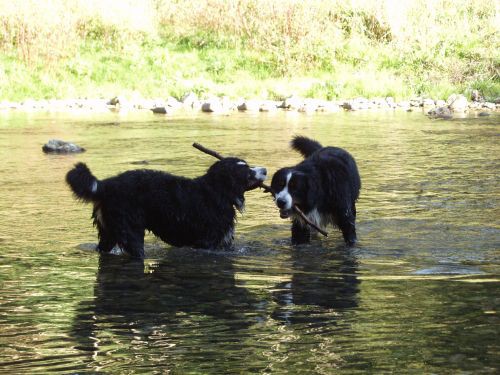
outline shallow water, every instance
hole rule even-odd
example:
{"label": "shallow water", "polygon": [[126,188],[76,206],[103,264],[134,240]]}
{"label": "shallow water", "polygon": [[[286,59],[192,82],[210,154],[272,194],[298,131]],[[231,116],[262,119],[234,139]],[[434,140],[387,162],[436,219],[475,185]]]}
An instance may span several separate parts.
{"label": "shallow water", "polygon": [[[289,113],[221,116],[183,115],[166,117],[149,114],[64,115],[0,113],[0,271],[0,371],[6,373],[166,373],[341,373],[497,373],[499,369],[500,234],[499,191],[499,115],[444,121],[428,119],[420,113],[343,113],[311,116]],[[246,212],[238,220],[235,252],[227,253],[173,248],[148,235],[145,264],[130,261],[124,256],[101,257],[91,251],[97,238],[90,219],[91,207],[75,201],[64,182],[64,175],[76,161],[85,161],[97,177],[107,177],[127,169],[147,167],[192,177],[201,174],[214,160],[191,147],[194,140],[225,155],[241,156],[254,165],[265,165],[271,174],[280,167],[293,164],[301,160],[286,145],[294,133],[312,136],[324,144],[344,147],[356,157],[364,185],[358,205],[358,247],[345,249],[340,233],[330,229],[330,236],[297,248],[290,246],[288,221],[280,219],[270,196],[258,191],[248,192]],[[81,155],[44,155],[40,147],[51,138],[70,139],[89,150]]]}

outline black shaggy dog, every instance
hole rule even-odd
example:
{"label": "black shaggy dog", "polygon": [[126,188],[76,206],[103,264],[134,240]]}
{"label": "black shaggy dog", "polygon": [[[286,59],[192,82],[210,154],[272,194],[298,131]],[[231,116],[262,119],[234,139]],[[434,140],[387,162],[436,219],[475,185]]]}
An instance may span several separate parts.
{"label": "black shaggy dog", "polygon": [[66,180],[76,197],[86,202],[93,202],[94,207],[92,216],[97,227],[99,239],[97,250],[102,253],[110,252],[115,245],[119,246],[133,257],[144,258],[144,236],[147,229],[166,242],[175,246],[189,246],[212,249],[219,248],[230,248],[233,240],[236,211],[244,208],[244,193],[257,187],[266,177],[266,169],[260,167],[250,168],[246,162],[240,159],[228,157],[214,163],[203,176],[192,179],[175,176],[165,172],[149,170],[132,170],[104,180],[99,180],[93,176],[85,164],[79,163],[67,173]]}
{"label": "black shaggy dog", "polygon": [[355,203],[358,198],[361,185],[360,177],[354,158],[346,151],[337,147],[324,147],[318,142],[302,136],[296,136],[291,143],[292,148],[304,156],[305,160],[295,166],[283,168],[277,171],[272,178],[271,187],[275,194],[275,201],[280,210],[280,217],[285,218],[292,217],[292,243],[297,244],[310,242],[310,229],[300,217],[293,212],[294,204],[303,211],[309,219],[320,227],[325,228],[327,224],[332,224],[341,229],[345,242],[349,245],[353,245],[357,240],[355,227],[356,211]]}

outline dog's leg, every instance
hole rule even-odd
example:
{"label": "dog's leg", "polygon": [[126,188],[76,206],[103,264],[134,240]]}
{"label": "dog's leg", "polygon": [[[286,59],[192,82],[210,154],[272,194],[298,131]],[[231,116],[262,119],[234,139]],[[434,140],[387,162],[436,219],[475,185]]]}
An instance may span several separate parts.
{"label": "dog's leg", "polygon": [[143,259],[145,257],[144,250],[144,230],[142,233],[136,232],[132,232],[127,234],[127,238],[123,244],[123,248],[131,257]]}
{"label": "dog's leg", "polygon": [[98,236],[99,238],[99,242],[96,248],[96,250],[100,253],[109,253],[113,248],[116,244],[116,242],[111,235],[101,228],[100,227]]}
{"label": "dog's leg", "polygon": [[356,209],[354,203],[352,207],[353,208],[345,210],[343,215],[339,219],[338,225],[342,232],[345,241],[347,245],[352,246],[357,242],[356,229],[355,230]]}
{"label": "dog's leg", "polygon": [[311,234],[309,227],[305,224],[301,223],[298,219],[294,219],[292,223],[292,229],[291,227],[292,237],[292,243],[293,245],[297,245],[307,243],[309,243]]}

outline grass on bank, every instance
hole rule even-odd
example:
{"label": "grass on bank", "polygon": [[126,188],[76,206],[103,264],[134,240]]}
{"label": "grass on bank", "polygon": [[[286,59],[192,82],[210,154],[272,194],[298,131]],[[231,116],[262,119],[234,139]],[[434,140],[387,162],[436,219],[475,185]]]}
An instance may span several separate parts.
{"label": "grass on bank", "polygon": [[248,0],[231,1],[217,0],[178,1],[157,0],[112,2],[107,0],[42,0],[0,1],[0,100],[87,97],[110,97],[118,94],[151,97],[181,96],[189,90],[201,95],[207,94],[277,99],[292,94],[325,99],[389,96],[401,99],[419,95],[443,99],[453,92],[466,93],[478,88],[490,100],[500,96],[498,25],[498,11],[490,2],[479,0],[472,2],[463,0],[357,1],[318,0],[313,2]]}

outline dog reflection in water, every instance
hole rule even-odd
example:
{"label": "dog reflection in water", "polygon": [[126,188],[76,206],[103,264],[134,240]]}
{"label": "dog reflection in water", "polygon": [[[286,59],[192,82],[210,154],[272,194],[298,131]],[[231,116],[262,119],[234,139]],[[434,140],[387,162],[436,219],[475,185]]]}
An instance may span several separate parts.
{"label": "dog reflection in water", "polygon": [[341,246],[335,249],[327,248],[309,248],[310,245],[305,245],[293,250],[291,259],[293,271],[290,281],[283,282],[278,285],[273,293],[273,298],[278,306],[273,313],[273,318],[288,324],[295,323],[309,323],[328,324],[337,319],[337,314],[357,307],[360,281],[357,276],[358,263],[356,258],[347,247]]}
{"label": "dog reflection in water", "polygon": [[219,337],[225,344],[240,331],[264,319],[261,304],[241,283],[236,281],[232,257],[222,252],[212,252],[198,249],[170,248],[159,263],[144,266],[143,261],[121,256],[105,255],[100,257],[93,298],[79,304],[73,327],[73,335],[81,350],[96,351],[96,341],[109,345],[138,337],[145,342],[167,342],[172,336],[176,337],[177,344],[181,346],[183,341],[192,339],[186,329],[185,323],[193,329],[200,323],[197,319],[202,319],[205,331],[214,333],[195,339],[201,341],[205,341],[207,346],[213,345],[221,327],[227,327],[229,337]]}

